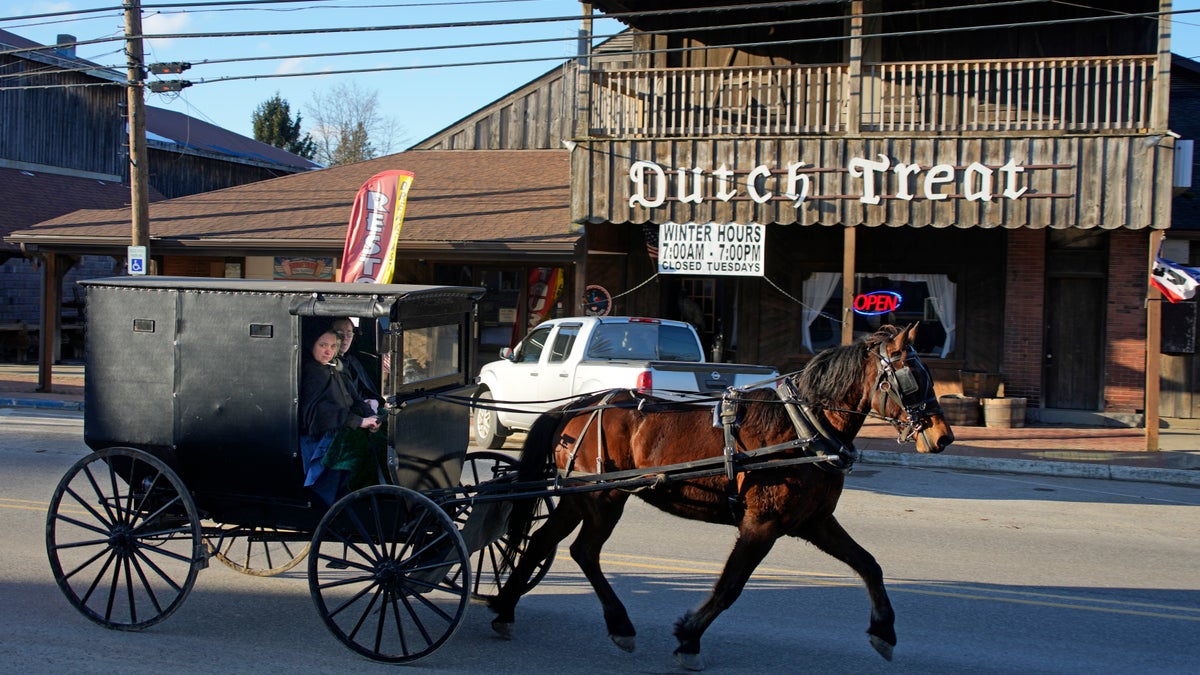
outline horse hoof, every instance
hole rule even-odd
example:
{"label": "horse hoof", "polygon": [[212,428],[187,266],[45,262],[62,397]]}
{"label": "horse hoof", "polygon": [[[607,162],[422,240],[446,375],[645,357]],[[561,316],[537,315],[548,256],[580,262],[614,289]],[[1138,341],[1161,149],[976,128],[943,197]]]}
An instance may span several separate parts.
{"label": "horse hoof", "polygon": [[695,672],[701,671],[705,669],[704,661],[699,654],[689,654],[676,651],[675,655],[677,664],[685,670]]}
{"label": "horse hoof", "polygon": [[636,645],[636,636],[625,636],[609,635],[614,644],[624,651],[631,653],[635,651]]}
{"label": "horse hoof", "polygon": [[885,660],[892,661],[894,648],[895,646],[878,637],[879,636],[869,635],[871,645]]}
{"label": "horse hoof", "polygon": [[494,620],[491,625],[494,632],[502,638],[506,640],[511,640],[513,636],[513,622],[503,622],[499,620]]}

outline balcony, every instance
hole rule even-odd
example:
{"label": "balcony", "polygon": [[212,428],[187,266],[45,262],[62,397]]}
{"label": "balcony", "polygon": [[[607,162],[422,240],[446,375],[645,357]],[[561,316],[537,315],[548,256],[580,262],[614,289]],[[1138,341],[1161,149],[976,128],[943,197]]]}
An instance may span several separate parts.
{"label": "balcony", "polygon": [[[1154,56],[1027,59],[866,64],[856,78],[848,65],[741,67],[737,68],[631,69],[591,72],[590,136],[600,138],[648,139],[653,138],[836,135],[859,132],[964,133],[1084,132],[1129,131],[1149,128],[1156,68]],[[862,101],[853,117],[851,101]]]}

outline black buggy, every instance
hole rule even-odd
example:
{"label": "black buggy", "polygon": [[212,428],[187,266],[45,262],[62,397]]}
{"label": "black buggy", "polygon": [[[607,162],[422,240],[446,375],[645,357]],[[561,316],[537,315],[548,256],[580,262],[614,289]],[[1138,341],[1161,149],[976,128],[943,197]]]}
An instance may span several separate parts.
{"label": "black buggy", "polygon": [[[434,652],[460,625],[471,596],[490,594],[500,585],[525,542],[507,536],[506,484],[516,484],[512,458],[495,452],[467,453],[469,427],[458,397],[469,400],[474,361],[475,307],[483,288],[146,277],[86,281],[88,306],[85,441],[93,451],[70,468],[54,492],[47,517],[46,542],[53,577],[70,602],[89,619],[111,629],[138,630],[162,621],[177,610],[212,557],[247,575],[271,575],[286,571],[307,558],[307,580],[314,603],[331,632],[349,648],[376,661],[407,662]],[[379,461],[377,485],[358,489],[327,507],[304,489],[297,408],[305,322],[353,316],[361,333],[355,342],[387,401],[386,456]],[[543,517],[552,505],[549,496],[540,496]]]}

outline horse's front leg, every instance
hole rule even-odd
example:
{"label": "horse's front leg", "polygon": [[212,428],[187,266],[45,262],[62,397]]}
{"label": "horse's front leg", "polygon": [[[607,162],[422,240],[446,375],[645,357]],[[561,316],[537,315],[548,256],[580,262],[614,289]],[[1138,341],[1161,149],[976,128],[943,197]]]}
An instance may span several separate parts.
{"label": "horse's front leg", "polygon": [[488,606],[496,615],[492,622],[492,629],[505,639],[511,639],[513,624],[515,620],[515,608],[521,597],[528,589],[527,585],[535,570],[576,527],[582,518],[581,512],[576,507],[572,498],[563,498],[551,512],[545,523],[533,532],[513,571],[496,595],[488,600]]}
{"label": "horse's front leg", "polygon": [[871,618],[868,632],[871,644],[886,660],[891,660],[897,640],[894,628],[894,612],[884,586],[882,570],[872,555],[858,544],[831,515],[801,532],[800,536],[809,541],[821,550],[851,567],[862,579],[868,592],[871,604]]}
{"label": "horse's front leg", "polygon": [[610,537],[623,512],[629,493],[616,491],[589,494],[586,498],[590,499],[580,532],[570,548],[571,555],[593,587],[602,605],[607,629],[611,640],[624,651],[633,652],[636,645],[636,633],[626,609],[605,577],[600,566],[600,557],[603,545]]}
{"label": "horse's front leg", "polygon": [[771,550],[778,536],[775,532],[760,528],[747,527],[748,517],[739,529],[739,536],[709,597],[697,608],[689,611],[676,623],[674,633],[679,643],[675,653],[678,664],[685,669],[695,671],[703,670],[704,666],[699,654],[701,637],[712,622],[739,597],[752,573]]}

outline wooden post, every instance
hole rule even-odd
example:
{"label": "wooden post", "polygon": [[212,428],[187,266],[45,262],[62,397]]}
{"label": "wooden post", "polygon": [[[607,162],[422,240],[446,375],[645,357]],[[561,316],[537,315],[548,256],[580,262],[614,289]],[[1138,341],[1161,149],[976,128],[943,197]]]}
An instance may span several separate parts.
{"label": "wooden post", "polygon": [[854,325],[853,305],[855,289],[856,260],[856,227],[845,227],[844,232],[842,281],[842,321],[841,344],[848,345],[852,343],[854,339],[853,329]]}
{"label": "wooden post", "polygon": [[1171,31],[1171,26],[1174,18],[1171,14],[1172,8],[1172,0],[1160,0],[1160,14],[1158,20],[1158,44],[1154,90],[1152,100],[1151,119],[1150,123],[1153,130],[1157,132],[1162,132],[1168,130],[1168,117],[1170,98]]}
{"label": "wooden post", "polygon": [[[848,59],[849,92],[847,129],[848,133],[855,134],[860,131],[862,102],[863,8],[863,0],[853,0],[850,4],[851,9],[850,26],[850,35]],[[843,337],[847,333],[843,328]]]}
{"label": "wooden post", "polygon": [[[1146,314],[1147,319],[1144,414],[1145,424],[1145,450],[1150,451],[1160,451],[1159,427],[1160,423],[1159,417],[1161,364],[1161,307],[1162,297],[1160,291],[1149,282],[1149,266],[1147,272],[1147,291]],[[1149,265],[1152,266],[1163,237],[1163,230],[1151,230],[1149,241]]]}
{"label": "wooden post", "polygon": [[52,392],[52,369],[57,353],[59,315],[61,304],[61,276],[58,272],[59,255],[54,253],[45,253],[41,260],[41,322],[39,334],[38,371],[38,384],[36,391],[46,393]]}
{"label": "wooden post", "polygon": [[130,178],[132,210],[131,217],[132,227],[131,246],[146,246],[148,266],[150,258],[148,214],[148,168],[145,127],[143,50],[140,0],[129,0],[125,5],[125,18],[127,65],[127,88]]}

